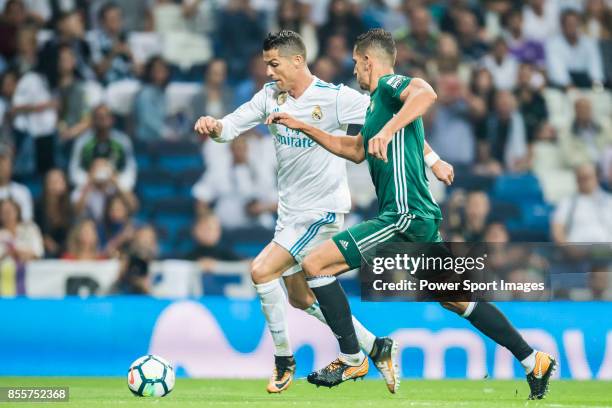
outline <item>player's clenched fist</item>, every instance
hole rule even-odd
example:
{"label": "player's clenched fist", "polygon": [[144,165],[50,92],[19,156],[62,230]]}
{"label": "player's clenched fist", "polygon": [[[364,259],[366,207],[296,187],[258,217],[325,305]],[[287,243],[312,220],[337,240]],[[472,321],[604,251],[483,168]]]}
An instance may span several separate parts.
{"label": "player's clenched fist", "polygon": [[382,131],[368,141],[368,153],[378,159],[388,162],[387,155],[388,144],[389,144],[393,137],[393,135],[383,131]]}
{"label": "player's clenched fist", "polygon": [[444,182],[447,186],[451,185],[454,179],[454,171],[453,166],[446,162],[440,159],[435,162],[431,168],[432,171],[438,180]]}
{"label": "player's clenched fist", "polygon": [[222,126],[221,122],[214,118],[210,116],[201,116],[196,122],[194,126],[194,130],[201,136],[216,138],[221,134]]}

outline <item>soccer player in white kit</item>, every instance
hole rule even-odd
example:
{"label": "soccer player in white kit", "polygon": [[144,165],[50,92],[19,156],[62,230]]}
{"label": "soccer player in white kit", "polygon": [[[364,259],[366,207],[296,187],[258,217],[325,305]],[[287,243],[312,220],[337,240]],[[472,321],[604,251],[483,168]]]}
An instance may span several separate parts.
{"label": "soccer player in white kit", "polygon": [[[269,393],[277,393],[287,389],[292,382],[295,370],[295,362],[288,336],[285,307],[285,295],[280,282],[280,276],[284,278],[290,303],[326,323],[312,292],[307,285],[299,264],[310,250],[342,230],[344,215],[350,211],[350,194],[347,180],[345,160],[331,154],[305,135],[281,125],[271,124],[269,128],[273,136],[278,162],[278,186],[279,194],[278,217],[274,238],[252,262],[251,273],[275,347],[275,368],[267,388]],[[265,85],[251,100],[220,120],[207,116],[200,117],[194,127],[197,132],[218,142],[229,142],[244,132],[262,123],[272,112],[287,112],[332,134],[345,134],[348,124],[363,124],[370,98],[344,85],[333,85],[320,80],[311,74],[306,64],[306,50],[300,35],[288,29],[267,35],[263,48],[263,58],[267,65],[268,74],[273,81]],[[389,390],[394,393],[400,384],[396,360],[397,346],[392,339],[376,337],[353,317],[355,330],[360,346],[368,353],[383,376]],[[434,174],[443,181],[452,180],[452,167],[438,159]],[[433,152],[426,146],[430,159]]]}

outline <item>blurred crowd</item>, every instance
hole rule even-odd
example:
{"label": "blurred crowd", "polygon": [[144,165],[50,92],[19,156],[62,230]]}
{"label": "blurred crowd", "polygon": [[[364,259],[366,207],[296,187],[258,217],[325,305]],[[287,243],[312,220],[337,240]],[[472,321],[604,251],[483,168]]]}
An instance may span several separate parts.
{"label": "blurred crowd", "polygon": [[[458,182],[450,189],[431,184],[445,215],[443,231],[447,240],[464,241],[550,240],[557,243],[612,241],[612,1],[608,0],[145,0],[0,0],[0,236],[2,254],[20,264],[36,258],[95,259],[119,258],[125,261],[125,274],[139,262],[162,257],[197,259],[205,270],[213,270],[214,261],[243,259],[255,252],[227,245],[226,235],[249,236],[255,229],[269,238],[276,210],[274,141],[263,126],[227,145],[197,140],[191,128],[199,115],[223,116],[245,102],[267,82],[266,68],[260,58],[262,41],[267,32],[283,28],[298,31],[305,39],[311,71],[324,81],[353,85],[352,42],[362,31],[380,26],[394,33],[398,50],[396,72],[429,80],[438,94],[438,102],[425,118],[427,140],[443,159],[454,164]],[[366,167],[349,165],[349,176],[355,208],[350,223],[373,215],[375,200]],[[146,291],[139,281],[127,279],[117,290]]]}

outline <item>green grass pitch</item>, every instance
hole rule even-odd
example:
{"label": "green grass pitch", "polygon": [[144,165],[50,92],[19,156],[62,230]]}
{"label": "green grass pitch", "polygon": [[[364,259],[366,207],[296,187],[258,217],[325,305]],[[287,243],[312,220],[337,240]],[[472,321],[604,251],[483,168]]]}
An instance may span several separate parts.
{"label": "green grass pitch", "polygon": [[442,408],[447,407],[526,407],[530,408],[612,407],[612,382],[594,381],[552,381],[550,394],[543,401],[525,401],[529,390],[525,381],[479,380],[404,380],[397,395],[389,394],[382,380],[369,380],[346,383],[332,389],[314,387],[302,379],[293,384],[290,389],[280,395],[268,395],[265,391],[266,380],[214,380],[178,379],[174,392],[163,398],[141,398],[132,396],[127,387],[126,378],[72,378],[0,377],[0,387],[21,386],[70,386],[70,403],[0,403],[0,407],[8,406],[21,408],[60,407],[210,407],[232,407],[239,406],[272,408],[281,407],[412,407]]}

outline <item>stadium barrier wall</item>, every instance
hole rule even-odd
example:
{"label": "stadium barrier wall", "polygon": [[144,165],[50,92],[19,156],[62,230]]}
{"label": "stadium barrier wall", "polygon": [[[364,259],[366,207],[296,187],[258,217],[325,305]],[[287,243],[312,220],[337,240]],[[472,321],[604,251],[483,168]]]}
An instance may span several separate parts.
{"label": "stadium barrier wall", "polygon": [[[146,353],[158,354],[173,362],[179,376],[239,378],[265,378],[272,371],[272,343],[257,301],[232,300],[220,297],[173,301],[144,297],[67,298],[60,300],[17,298],[0,300],[0,375],[87,376],[125,376],[130,362]],[[447,378],[519,378],[525,375],[508,351],[497,346],[474,331],[467,321],[431,303],[363,303],[354,297],[351,301],[354,314],[371,330],[380,335],[391,335],[399,340],[402,353],[401,366],[402,377]],[[612,302],[556,303],[497,303],[534,346],[553,353],[561,364],[556,376],[577,379],[612,379]],[[290,334],[298,362],[298,376],[303,377],[314,368],[328,363],[337,353],[336,343],[329,329],[307,314],[289,307]],[[377,377],[373,369],[369,376]]]}

